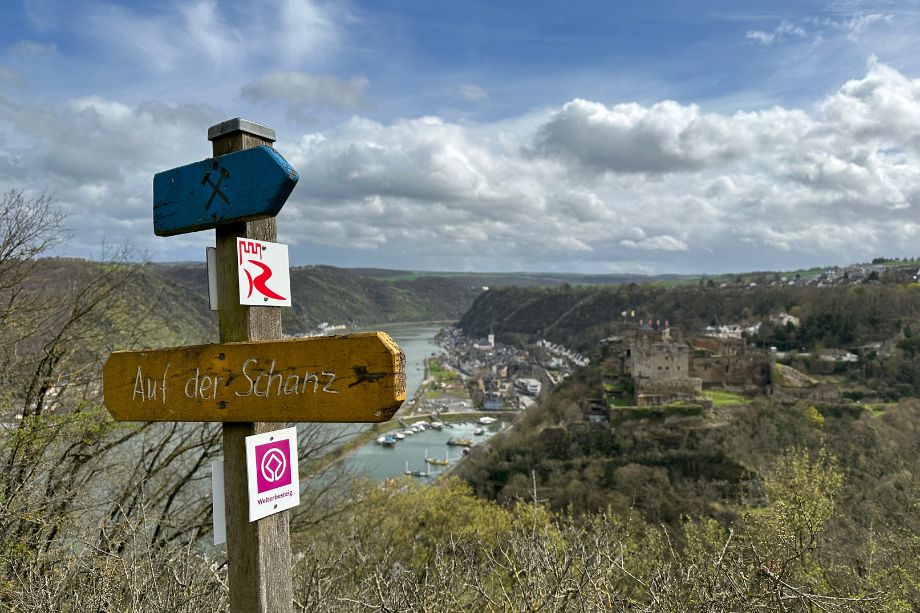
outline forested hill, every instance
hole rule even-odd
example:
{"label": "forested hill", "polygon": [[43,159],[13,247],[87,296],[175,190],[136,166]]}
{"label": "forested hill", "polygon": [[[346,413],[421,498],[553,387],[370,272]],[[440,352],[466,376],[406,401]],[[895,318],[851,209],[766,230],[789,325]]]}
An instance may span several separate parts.
{"label": "forested hill", "polygon": [[[282,311],[284,332],[294,334],[305,332],[323,321],[335,324],[351,322],[361,325],[408,321],[428,321],[457,320],[469,307],[481,289],[461,280],[442,277],[413,276],[409,278],[364,276],[348,269],[323,266],[291,268],[291,287],[293,306]],[[126,328],[144,322],[143,339],[138,339],[145,347],[174,343],[202,343],[216,340],[217,315],[209,311],[207,269],[203,263],[158,263],[141,265],[120,263],[117,267],[129,273],[117,304],[106,312],[104,326],[115,332],[124,332]],[[31,273],[31,286],[52,293],[69,292],[113,265],[72,258],[48,258],[37,261]]]}
{"label": "forested hill", "polygon": [[[462,280],[422,275],[371,275],[355,270],[325,266],[291,267],[292,308],[282,310],[284,332],[295,334],[307,331],[324,321],[333,324],[352,322],[362,325],[391,322],[456,320],[465,312],[482,288],[471,286]],[[188,291],[206,298],[207,286],[206,270],[203,264],[187,263],[153,264],[153,269],[165,278]]]}
{"label": "forested hill", "polygon": [[[191,291],[186,286],[174,283],[159,272],[158,267],[67,258],[36,259],[25,282],[31,301],[50,304],[45,309],[53,314],[43,327],[51,329],[63,319],[85,311],[93,311],[92,327],[93,349],[106,350],[122,349],[128,346],[154,347],[175,344],[195,344],[217,341],[216,317],[209,312],[206,284],[203,293]],[[96,308],[97,303],[105,308]]]}
{"label": "forested hill", "polygon": [[[891,338],[912,327],[920,330],[916,321],[920,300],[920,287],[916,284],[892,283],[821,287],[772,286],[751,288],[722,288],[703,285],[667,287],[651,284],[632,284],[606,287],[562,286],[550,288],[496,288],[482,293],[460,321],[460,327],[470,336],[483,336],[493,329],[499,341],[532,340],[542,337],[585,351],[596,345],[597,340],[617,332],[625,311],[638,319],[667,321],[686,330],[700,330],[711,324],[748,324],[764,322],[758,339],[782,349],[817,346],[840,347],[857,346]],[[793,330],[770,324],[770,319],[782,312],[792,313],[801,318],[801,325]]]}

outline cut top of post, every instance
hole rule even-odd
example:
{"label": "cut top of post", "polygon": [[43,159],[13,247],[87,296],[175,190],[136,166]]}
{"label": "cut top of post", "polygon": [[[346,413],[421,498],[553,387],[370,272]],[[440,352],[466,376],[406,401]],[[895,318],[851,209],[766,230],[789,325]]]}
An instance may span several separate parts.
{"label": "cut top of post", "polygon": [[208,128],[208,140],[213,141],[216,139],[230,135],[239,132],[255,136],[272,143],[276,142],[276,136],[275,132],[272,128],[244,119],[238,117],[224,121]]}

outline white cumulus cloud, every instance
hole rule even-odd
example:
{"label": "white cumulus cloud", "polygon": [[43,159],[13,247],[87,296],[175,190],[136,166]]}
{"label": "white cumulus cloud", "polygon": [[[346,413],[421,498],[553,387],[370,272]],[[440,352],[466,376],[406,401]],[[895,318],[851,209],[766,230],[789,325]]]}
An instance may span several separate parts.
{"label": "white cumulus cloud", "polygon": [[[304,253],[349,253],[350,262],[417,269],[706,271],[784,268],[916,253],[920,238],[920,81],[872,58],[863,75],[845,82],[809,108],[775,108],[726,114],[668,100],[647,104],[576,99],[544,112],[487,123],[453,122],[434,115],[381,122],[358,115],[334,127],[282,138],[277,147],[301,174],[300,184],[279,216],[281,238],[291,244],[292,263],[299,264]],[[212,107],[201,105],[130,104],[100,97],[79,98],[51,108],[0,98],[0,188],[52,189],[70,213],[78,248],[86,252],[103,237],[110,241],[127,237],[160,258],[198,259],[205,234],[154,240],[151,225],[150,183],[153,173],[208,156],[204,128],[226,117]]]}

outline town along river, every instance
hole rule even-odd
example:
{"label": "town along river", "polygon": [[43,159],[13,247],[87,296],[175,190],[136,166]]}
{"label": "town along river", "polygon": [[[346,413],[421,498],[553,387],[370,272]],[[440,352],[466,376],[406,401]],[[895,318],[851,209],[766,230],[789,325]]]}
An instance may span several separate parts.
{"label": "town along river", "polygon": [[[425,459],[426,448],[429,458],[442,462],[446,456],[451,466],[461,458],[463,447],[446,445],[449,438],[468,439],[480,444],[505,424],[501,420],[485,427],[472,422],[466,423],[457,423],[440,431],[430,429],[407,436],[389,448],[379,445],[372,440],[359,448],[342,462],[345,466],[376,481],[404,475],[408,464],[409,470],[429,474],[434,477],[448,467],[437,464],[426,464]],[[425,377],[425,361],[430,355],[442,352],[433,339],[442,326],[429,324],[404,324],[390,325],[384,324],[374,329],[387,332],[406,354],[407,403],[412,400]],[[480,436],[472,434],[477,427],[482,427],[486,432]],[[419,418],[403,418],[409,424],[415,423]]]}

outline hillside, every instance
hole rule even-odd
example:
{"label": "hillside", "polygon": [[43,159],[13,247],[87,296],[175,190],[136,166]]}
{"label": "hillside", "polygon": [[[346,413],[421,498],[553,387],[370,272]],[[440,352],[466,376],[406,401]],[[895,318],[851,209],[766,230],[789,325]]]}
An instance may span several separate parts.
{"label": "hillside", "polygon": [[293,296],[293,307],[285,313],[283,322],[286,331],[295,332],[305,331],[323,321],[334,323],[354,322],[360,325],[391,322],[456,320],[466,311],[481,290],[454,279],[421,275],[410,278],[369,277],[351,270],[326,266],[295,267],[291,271],[291,284]]}
{"label": "hillside", "polygon": [[636,511],[651,524],[665,524],[677,529],[685,517],[709,517],[727,523],[737,520],[741,505],[764,503],[761,480],[768,468],[788,449],[827,450],[846,472],[835,528],[843,542],[864,542],[877,522],[902,526],[911,512],[898,501],[920,466],[912,450],[917,445],[920,404],[911,398],[878,415],[857,405],[779,405],[763,399],[719,407],[700,416],[669,415],[667,409],[642,419],[627,419],[612,425],[588,424],[581,414],[599,376],[597,367],[584,368],[535,408],[522,415],[510,431],[492,440],[489,446],[475,450],[457,471],[481,496],[503,502],[531,497],[535,486],[541,499],[556,511],[580,514],[605,511],[624,514]]}
{"label": "hillside", "polygon": [[[365,276],[347,269],[319,266],[292,268],[291,275],[293,306],[282,311],[284,332],[291,334],[305,333],[322,322],[367,325],[396,322],[456,320],[464,313],[481,290],[450,278],[421,276],[410,279]],[[100,326],[108,338],[136,338],[138,346],[150,347],[211,342],[217,341],[217,316],[208,309],[206,266],[195,263],[157,263],[140,266],[132,264],[119,265],[127,275],[127,283],[119,290],[117,298],[101,317]],[[89,285],[106,267],[100,263],[74,258],[48,258],[37,261],[31,276],[31,286],[54,295],[69,295]]]}
{"label": "hillside", "polygon": [[203,294],[190,290],[187,284],[175,283],[153,266],[112,265],[72,258],[49,258],[37,261],[31,276],[30,285],[46,295],[60,296],[59,304],[63,307],[67,305],[71,297],[81,292],[90,294],[94,284],[101,285],[105,272],[125,281],[106,303],[108,307],[99,316],[99,339],[136,339],[137,346],[154,347],[175,344],[203,343],[217,340],[216,316],[209,311],[206,290]]}
{"label": "hillside", "polygon": [[[480,290],[453,279],[420,275],[410,279],[403,279],[396,275],[373,275],[371,270],[366,275],[354,270],[323,266],[310,266],[291,268],[292,308],[282,310],[284,332],[294,334],[306,332],[322,322],[339,323],[353,322],[359,325],[393,322],[455,320],[464,313]],[[151,272],[170,284],[174,289],[187,295],[194,309],[207,311],[207,278],[205,265],[196,263],[165,263],[149,265]]]}
{"label": "hillside", "polygon": [[872,280],[883,283],[907,282],[912,280],[920,265],[920,258],[888,258],[878,257],[870,262],[807,268],[785,271],[744,271],[710,274],[687,274],[665,273],[661,274],[541,272],[477,272],[419,271],[372,268],[354,268],[349,271],[361,276],[390,280],[409,280],[421,277],[433,277],[450,279],[474,287],[504,288],[509,287],[603,286],[637,284],[651,284],[665,288],[704,285],[711,287],[742,289],[754,286],[796,285],[809,286],[852,285]]}
{"label": "hillside", "polygon": [[[352,611],[356,598],[382,610],[686,610],[690,602],[699,610],[778,610],[777,602],[788,610],[907,611],[918,601],[917,446],[920,405],[914,400],[866,410],[857,404],[777,406],[762,398],[743,405],[724,405],[702,415],[658,414],[606,424],[586,424],[581,410],[601,389],[600,364],[579,370],[490,445],[476,446],[458,472],[468,483],[443,478],[429,488],[406,481],[398,487],[363,486],[334,474],[305,481],[304,503],[292,515],[295,599],[307,610]],[[105,278],[121,289],[90,311],[79,330],[41,327],[44,336],[65,333],[61,342],[25,347],[34,339],[25,336],[9,356],[19,362],[32,355],[43,394],[9,371],[3,375],[27,392],[2,408],[19,429],[0,429],[6,491],[14,492],[0,518],[5,582],[0,582],[0,610],[127,610],[144,599],[144,610],[168,610],[177,599],[194,595],[192,610],[226,608],[226,574],[221,574],[222,549],[211,549],[207,465],[221,452],[219,427],[113,424],[98,402],[99,384],[82,376],[92,368],[80,353],[88,347],[103,355],[104,344],[147,346],[206,340],[216,327],[201,290],[202,270],[192,265],[139,266],[42,259],[30,282],[62,312],[94,302],[93,283]],[[476,304],[519,313],[521,335],[541,322],[550,335],[578,334],[586,342],[604,330],[603,314],[629,300],[678,308],[687,321],[721,303],[727,313],[768,311],[785,297],[795,301],[811,334],[866,336],[870,328],[910,330],[908,316],[917,296],[915,288],[851,288],[770,294],[624,286],[601,291],[584,288],[490,290]],[[379,279],[328,269],[304,269],[317,297],[337,293],[332,304],[303,297],[305,311],[328,315],[333,308],[378,305],[392,315],[422,303],[447,310],[456,287],[420,279]],[[307,435],[308,457],[326,446]],[[920,353],[920,339],[900,350]],[[87,512],[86,491],[96,496]],[[75,552],[73,542],[91,545]]]}
{"label": "hillside", "polygon": [[[479,337],[493,329],[498,340],[504,342],[531,341],[541,337],[584,351],[594,349],[598,340],[617,332],[624,321],[665,321],[689,331],[699,331],[711,324],[740,324],[765,323],[756,340],[768,346],[777,345],[780,349],[819,346],[838,347],[859,346],[888,339],[898,334],[915,319],[915,305],[920,304],[920,288],[915,284],[887,284],[823,287],[770,286],[749,288],[720,288],[701,284],[675,287],[634,284],[602,287],[498,288],[481,294],[460,321],[459,326],[468,336]],[[770,325],[769,319],[781,313],[794,311],[799,314],[801,324],[795,331]]]}
{"label": "hillside", "polygon": [[573,285],[618,285],[630,283],[667,283],[696,282],[697,278],[671,274],[658,275],[622,274],[599,274],[520,272],[431,272],[407,271],[365,268],[358,268],[351,271],[366,276],[396,280],[405,280],[420,277],[434,277],[448,279],[474,287],[506,287],[510,286],[531,287],[552,287],[566,284]]}

